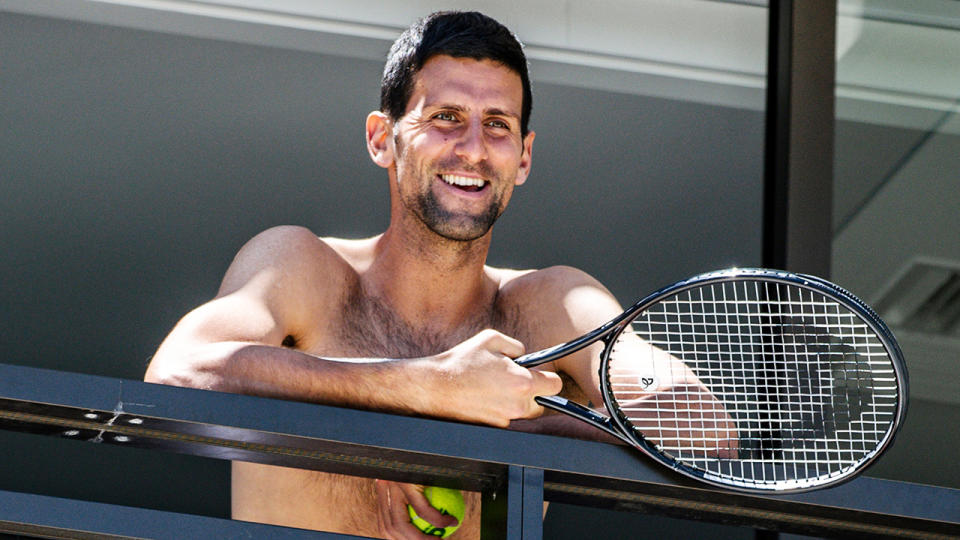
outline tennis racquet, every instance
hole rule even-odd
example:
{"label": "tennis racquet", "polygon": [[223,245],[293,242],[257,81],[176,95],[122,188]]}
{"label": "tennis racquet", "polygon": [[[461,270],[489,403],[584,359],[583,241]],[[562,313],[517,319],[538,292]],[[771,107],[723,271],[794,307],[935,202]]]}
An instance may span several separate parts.
{"label": "tennis racquet", "polygon": [[561,358],[599,341],[603,342],[599,378],[607,416],[559,396],[536,397],[539,404],[583,420],[635,447],[678,472],[713,485],[749,492],[802,492],[842,482],[860,473],[888,447],[905,416],[907,400],[907,372],[901,352],[891,332],[870,307],[842,288],[816,277],[762,269],[730,269],[695,276],[653,293],[601,327],[570,342],[516,358],[518,365],[530,367]]}

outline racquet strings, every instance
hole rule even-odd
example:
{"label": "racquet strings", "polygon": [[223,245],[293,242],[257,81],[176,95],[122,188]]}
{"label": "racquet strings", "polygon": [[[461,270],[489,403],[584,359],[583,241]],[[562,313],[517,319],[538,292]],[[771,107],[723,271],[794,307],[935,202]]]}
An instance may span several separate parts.
{"label": "racquet strings", "polygon": [[659,453],[718,481],[752,487],[805,487],[847,474],[869,459],[892,430],[897,412],[898,388],[892,363],[882,341],[858,314],[823,293],[794,285],[753,279],[715,282],[698,286],[668,296],[639,314],[613,345],[606,375],[614,404],[614,413],[656,447]]}

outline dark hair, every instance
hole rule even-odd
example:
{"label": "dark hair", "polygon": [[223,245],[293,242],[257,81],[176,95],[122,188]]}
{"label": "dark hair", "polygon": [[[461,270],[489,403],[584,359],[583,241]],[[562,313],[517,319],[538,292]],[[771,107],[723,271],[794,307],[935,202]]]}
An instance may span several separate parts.
{"label": "dark hair", "polygon": [[492,18],[477,12],[446,11],[434,13],[416,22],[397,39],[390,50],[383,74],[381,85],[380,109],[395,121],[403,116],[412,93],[415,76],[429,59],[437,55],[448,55],[454,57],[496,61],[516,72],[521,78],[523,93],[521,116],[521,133],[526,136],[532,104],[532,98],[526,58],[523,51],[523,46],[510,30]]}

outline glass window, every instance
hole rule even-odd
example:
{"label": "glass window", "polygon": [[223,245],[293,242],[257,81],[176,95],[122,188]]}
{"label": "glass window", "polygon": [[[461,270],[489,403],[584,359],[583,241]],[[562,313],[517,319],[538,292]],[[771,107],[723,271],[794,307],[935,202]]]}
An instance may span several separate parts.
{"label": "glass window", "polygon": [[952,467],[898,467],[907,463],[906,446],[946,458],[955,453],[960,400],[960,216],[960,117],[957,113],[960,94],[960,2],[939,0],[905,2],[889,0],[840,1],[838,25],[837,113],[834,204],[833,278],[874,305],[896,334],[905,353],[910,373],[911,409],[901,437],[911,439],[878,464],[877,473],[913,481],[960,487],[960,476]]}

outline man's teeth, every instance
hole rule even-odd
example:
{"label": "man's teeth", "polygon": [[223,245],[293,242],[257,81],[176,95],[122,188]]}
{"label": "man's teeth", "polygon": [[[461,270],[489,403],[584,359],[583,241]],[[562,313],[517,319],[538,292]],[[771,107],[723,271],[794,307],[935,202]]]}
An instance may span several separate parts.
{"label": "man's teeth", "polygon": [[483,186],[485,182],[484,179],[445,174],[440,176],[446,183],[457,186],[464,187],[475,187],[479,188]]}

